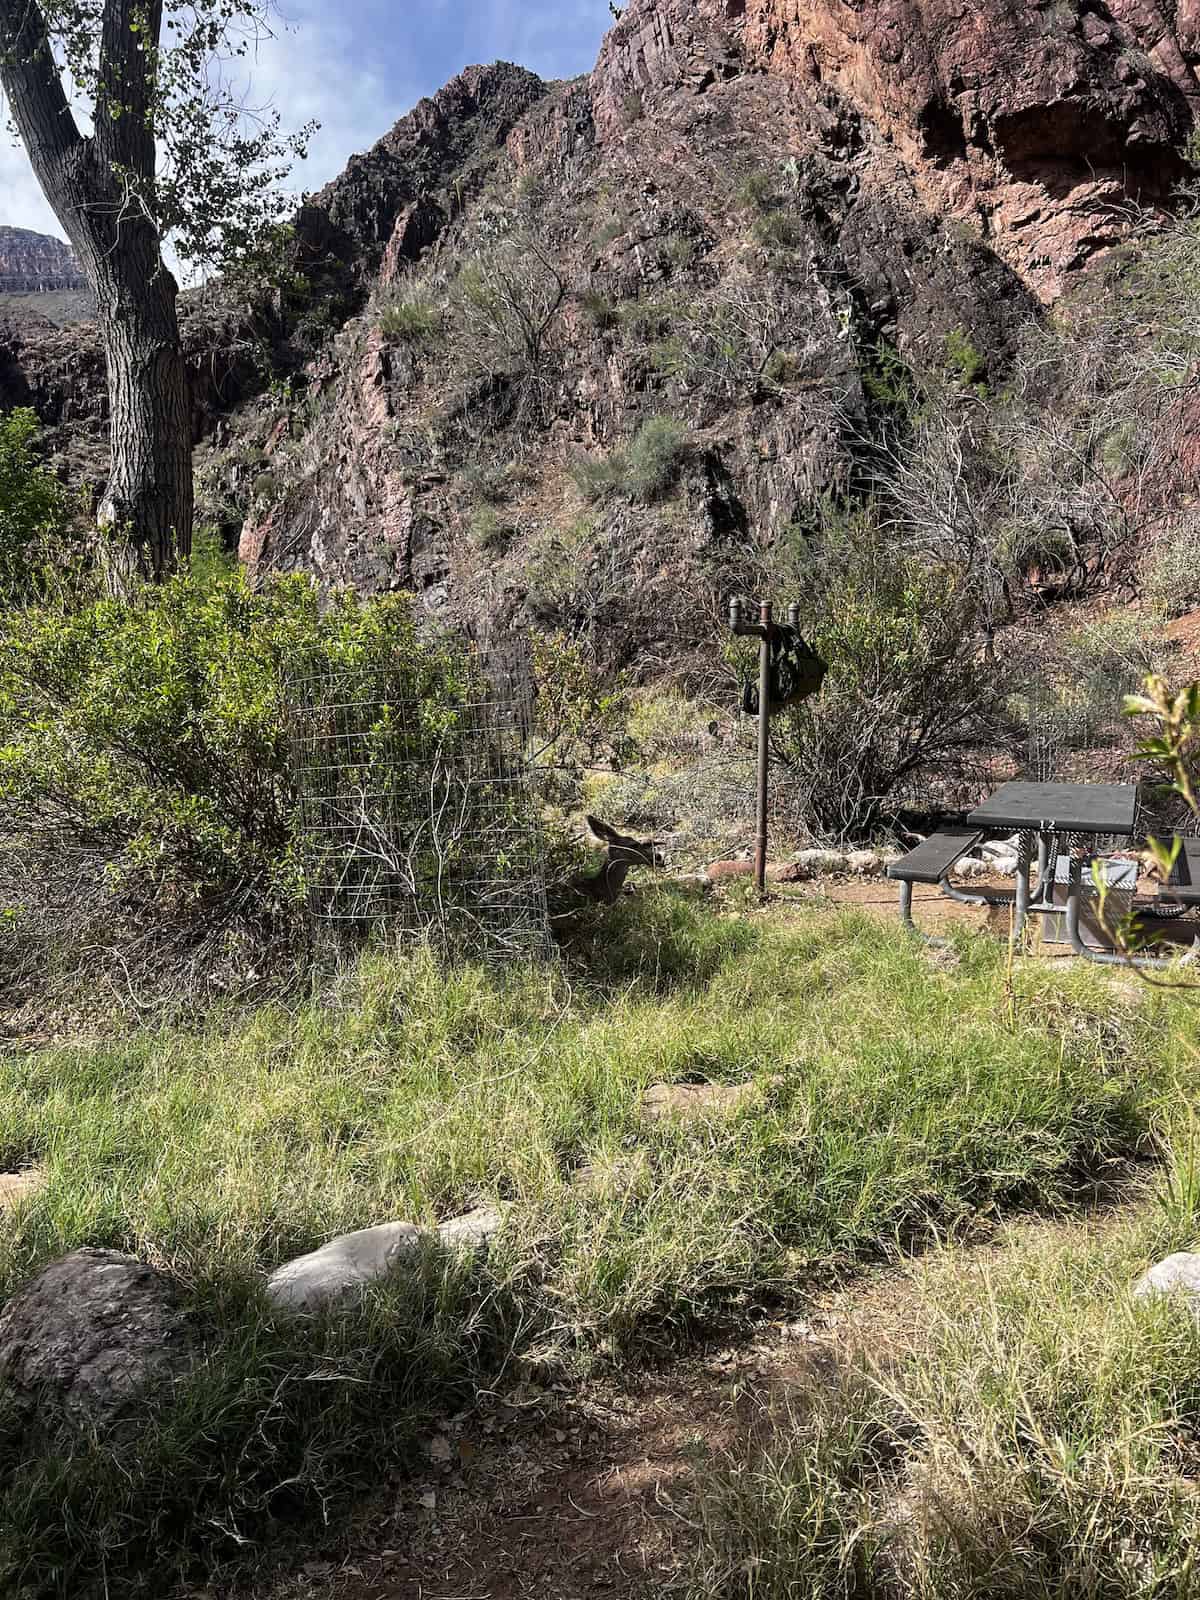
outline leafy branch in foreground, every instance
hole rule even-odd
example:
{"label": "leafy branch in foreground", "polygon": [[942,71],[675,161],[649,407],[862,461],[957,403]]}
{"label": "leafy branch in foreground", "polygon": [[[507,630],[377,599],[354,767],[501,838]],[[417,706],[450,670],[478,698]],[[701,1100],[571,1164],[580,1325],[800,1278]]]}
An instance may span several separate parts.
{"label": "leafy branch in foreground", "polygon": [[[1200,682],[1193,682],[1174,692],[1161,675],[1153,673],[1146,676],[1143,694],[1126,696],[1122,705],[1126,716],[1150,718],[1158,730],[1143,740],[1132,759],[1155,764],[1162,779],[1156,786],[1160,793],[1181,799],[1193,817],[1200,817],[1195,785],[1194,766],[1197,742],[1200,737]],[[1117,951],[1145,982],[1155,987],[1195,989],[1200,986],[1192,983],[1152,978],[1134,959],[1147,941],[1133,912],[1110,926],[1105,915],[1109,892],[1106,875],[1093,863],[1092,875],[1100,919],[1112,936]],[[1163,884],[1168,884],[1180,853],[1181,842],[1177,835],[1168,840],[1150,836],[1145,843]]]}

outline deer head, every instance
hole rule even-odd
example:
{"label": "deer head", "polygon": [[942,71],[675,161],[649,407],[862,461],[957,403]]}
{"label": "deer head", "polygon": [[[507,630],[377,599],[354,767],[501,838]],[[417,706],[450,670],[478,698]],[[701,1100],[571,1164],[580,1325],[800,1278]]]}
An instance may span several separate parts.
{"label": "deer head", "polygon": [[645,841],[621,834],[598,818],[589,815],[585,818],[586,838],[604,851],[604,860],[598,873],[578,876],[572,880],[572,887],[590,898],[607,905],[614,904],[632,866],[660,868],[666,864],[660,841]]}

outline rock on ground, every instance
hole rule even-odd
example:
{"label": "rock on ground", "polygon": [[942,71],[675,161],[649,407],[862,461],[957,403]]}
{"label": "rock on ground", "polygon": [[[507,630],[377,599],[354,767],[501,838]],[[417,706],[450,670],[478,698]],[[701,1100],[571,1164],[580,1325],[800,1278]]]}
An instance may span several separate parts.
{"label": "rock on ground", "polygon": [[185,1374],[197,1353],[197,1335],[169,1277],[134,1258],[109,1250],[83,1248],[55,1261],[18,1290],[0,1314],[0,1376],[31,1400],[43,1393],[60,1403],[67,1415],[79,1423],[108,1424],[120,1417],[141,1393]]}
{"label": "rock on ground", "polygon": [[296,1314],[315,1314],[353,1299],[371,1285],[387,1278],[423,1245],[454,1249],[482,1249],[500,1228],[504,1219],[496,1208],[480,1206],[458,1217],[443,1221],[434,1232],[405,1221],[391,1221],[342,1235],[276,1269],[267,1281],[266,1296],[277,1309]]}
{"label": "rock on ground", "polygon": [[987,876],[991,870],[988,863],[976,857],[967,856],[959,860],[954,869],[954,875],[967,879],[972,879]]}
{"label": "rock on ground", "polygon": [[847,858],[847,864],[850,871],[856,874],[864,876],[872,876],[879,873],[882,869],[884,864],[882,858],[877,852],[870,850],[859,850],[851,852]]}
{"label": "rock on ground", "polygon": [[439,1224],[436,1231],[437,1237],[444,1248],[479,1249],[486,1245],[502,1226],[503,1220],[501,1213],[495,1207],[479,1206],[458,1217],[446,1220]]}
{"label": "rock on ground", "polygon": [[848,859],[845,853],[823,848],[813,848],[798,852],[794,859],[797,866],[808,869],[815,874],[834,874],[848,871]]}
{"label": "rock on ground", "polygon": [[268,1279],[266,1297],[280,1310],[301,1314],[317,1313],[359,1294],[369,1285],[385,1278],[430,1237],[425,1230],[405,1221],[392,1221],[336,1237],[324,1245],[279,1267]]}
{"label": "rock on ground", "polygon": [[743,1108],[755,1098],[759,1087],[754,1082],[735,1085],[708,1084],[658,1084],[647,1089],[642,1096],[642,1112],[649,1120],[660,1120],[677,1115],[691,1116],[714,1112],[731,1114]]}
{"label": "rock on ground", "polygon": [[705,877],[710,884],[753,875],[754,865],[750,860],[727,860],[711,863],[705,870]]}
{"label": "rock on ground", "polygon": [[1132,1291],[1134,1299],[1141,1299],[1156,1293],[1181,1294],[1194,1303],[1194,1308],[1200,1311],[1200,1253],[1178,1252],[1165,1258],[1147,1270],[1136,1282]]}

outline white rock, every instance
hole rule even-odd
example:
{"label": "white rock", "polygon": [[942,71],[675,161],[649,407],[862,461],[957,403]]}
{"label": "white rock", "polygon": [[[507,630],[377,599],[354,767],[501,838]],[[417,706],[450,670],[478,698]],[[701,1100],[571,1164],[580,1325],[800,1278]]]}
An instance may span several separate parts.
{"label": "white rock", "polygon": [[1200,1313],[1200,1253],[1178,1252],[1167,1257],[1150,1268],[1136,1282],[1132,1291],[1134,1299],[1141,1299],[1153,1294],[1180,1294],[1195,1303],[1195,1309]]}
{"label": "white rock", "polygon": [[1015,876],[1018,870],[1019,862],[1018,854],[1014,853],[1000,854],[991,857],[990,863],[991,870],[999,876]]}
{"label": "white rock", "polygon": [[1015,835],[1009,839],[985,841],[979,848],[979,853],[986,858],[1006,857],[1011,855],[1015,857],[1019,846],[1019,837]]}
{"label": "white rock", "polygon": [[987,876],[991,869],[988,863],[976,857],[966,856],[958,861],[953,870],[953,875],[966,879],[973,879]]}
{"label": "white rock", "polygon": [[882,867],[882,862],[880,857],[874,850],[859,850],[850,853],[846,860],[850,871],[856,874],[867,876],[878,874]]}
{"label": "white rock", "polygon": [[817,874],[823,873],[832,874],[846,871],[848,867],[847,857],[844,853],[822,848],[815,848],[799,851],[793,859],[796,867],[807,868]]}
{"label": "white rock", "polygon": [[496,1208],[480,1206],[458,1217],[446,1220],[437,1226],[437,1237],[445,1248],[480,1249],[500,1230],[504,1218]]}
{"label": "white rock", "polygon": [[319,1312],[360,1293],[369,1285],[384,1279],[430,1237],[423,1229],[405,1221],[393,1221],[336,1237],[320,1248],[283,1265],[270,1275],[266,1289],[267,1297],[278,1309],[298,1314]]}

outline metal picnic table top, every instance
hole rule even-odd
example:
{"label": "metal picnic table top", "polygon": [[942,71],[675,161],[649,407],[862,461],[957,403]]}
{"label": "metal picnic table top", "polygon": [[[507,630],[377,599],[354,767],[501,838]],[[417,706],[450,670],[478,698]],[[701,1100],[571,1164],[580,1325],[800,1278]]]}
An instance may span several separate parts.
{"label": "metal picnic table top", "polygon": [[983,828],[1028,829],[1049,832],[1130,835],[1134,833],[1137,799],[1137,784],[1091,784],[1011,781],[1002,785],[994,794],[980,804],[966,819],[970,826]]}

